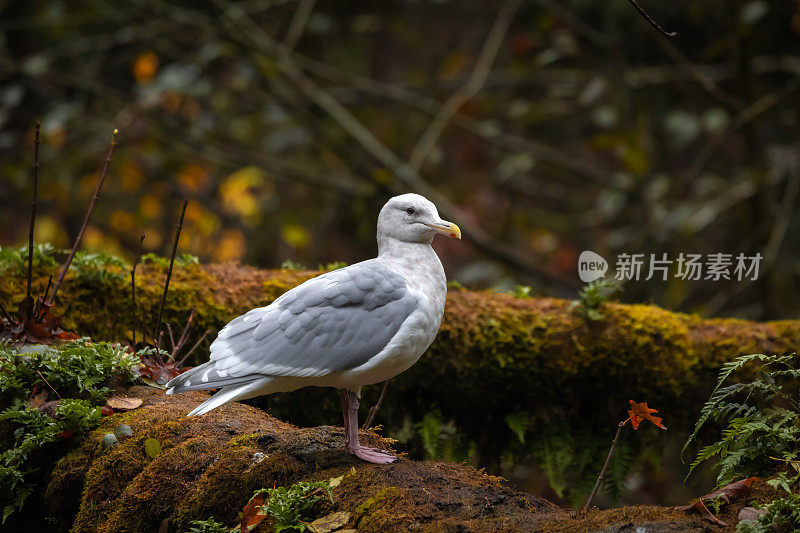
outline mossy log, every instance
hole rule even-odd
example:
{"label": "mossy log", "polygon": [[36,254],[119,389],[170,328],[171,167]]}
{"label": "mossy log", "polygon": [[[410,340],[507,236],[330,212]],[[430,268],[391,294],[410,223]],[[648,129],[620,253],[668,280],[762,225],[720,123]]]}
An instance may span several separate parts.
{"label": "mossy log", "polygon": [[[443,323],[437,339],[417,364],[393,381],[378,420],[393,434],[404,424],[418,422],[428,413],[439,410],[444,420],[452,420],[476,445],[480,464],[497,457],[516,439],[505,420],[509,413],[529,414],[534,434],[539,423],[552,424],[555,418],[577,419],[595,428],[612,429],[630,400],[645,401],[658,408],[672,428],[692,424],[723,363],[742,353],[792,353],[800,341],[800,321],[791,320],[760,323],[735,319],[703,319],[695,315],[675,313],[651,305],[603,304],[601,321],[588,321],[569,300],[546,298],[518,298],[505,294],[457,289],[449,291]],[[263,306],[319,271],[261,270],[234,264],[175,266],[164,317],[180,332],[192,306],[197,306],[198,334],[208,328],[214,332],[232,318],[256,306]],[[69,273],[59,295],[56,311],[65,327],[97,339],[120,340],[131,336],[130,288],[126,270],[113,265],[86,272]],[[329,424],[340,419],[336,394],[316,389],[271,397],[265,401],[273,414],[299,424]],[[152,328],[164,280],[165,270],[150,262],[138,270],[138,317],[146,316]],[[9,307],[24,296],[24,273],[8,270],[0,278],[0,298]],[[366,391],[366,404],[378,394],[378,387]],[[197,362],[205,360],[208,353],[201,349],[194,354]],[[48,273],[39,268],[38,281],[43,287]],[[320,409],[308,410],[308,405],[318,405]]]}
{"label": "mossy log", "polygon": [[[256,489],[290,485],[298,481],[321,481],[343,476],[341,483],[332,489],[332,502],[324,500],[317,515],[343,511],[350,514],[345,528],[357,528],[360,532],[555,531],[617,531],[632,524],[654,531],[707,531],[702,519],[665,507],[643,506],[585,513],[568,512],[543,499],[504,487],[502,480],[463,464],[427,461],[417,462],[404,457],[392,465],[371,465],[358,460],[344,450],[342,428],[326,426],[302,429],[278,420],[260,410],[241,404],[230,404],[201,417],[187,418],[184,413],[207,397],[202,391],[167,397],[162,390],[138,385],[116,393],[143,398],[141,408],[104,418],[102,424],[56,464],[41,500],[5,524],[13,530],[84,533],[187,532],[191,521],[212,517],[230,527],[238,524],[240,513]],[[102,446],[103,435],[122,423],[130,425],[133,434],[111,449]],[[362,439],[370,445],[391,448],[393,442],[370,431],[362,433]],[[162,448],[154,458],[146,452],[145,440],[156,439]],[[257,526],[256,532],[272,531],[274,524],[268,519]]]}

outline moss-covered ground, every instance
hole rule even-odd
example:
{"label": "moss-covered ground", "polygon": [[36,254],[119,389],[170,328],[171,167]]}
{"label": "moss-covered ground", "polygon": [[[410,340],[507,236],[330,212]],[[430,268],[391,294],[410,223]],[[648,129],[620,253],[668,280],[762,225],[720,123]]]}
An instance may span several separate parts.
{"label": "moss-covered ground", "polygon": [[[114,532],[187,531],[190,520],[213,517],[232,527],[255,489],[289,485],[300,480],[324,480],[344,475],[342,482],[333,489],[333,503],[327,503],[322,512],[347,511],[351,517],[345,526],[365,532],[404,531],[539,531],[546,532],[623,531],[641,526],[650,531],[708,531],[708,523],[697,517],[666,507],[640,506],[583,513],[563,509],[543,499],[511,489],[502,480],[463,464],[432,461],[419,462],[403,457],[392,465],[373,465],[360,462],[344,450],[341,427],[298,428],[244,404],[230,404],[201,417],[187,418],[184,414],[207,396],[201,392],[170,396],[155,388],[136,386],[118,393],[144,398],[142,408],[104,418],[103,424],[56,464],[43,500],[15,519],[30,531]],[[134,434],[113,448],[103,449],[101,436],[123,421],[131,426]],[[391,447],[393,442],[370,431],[361,435],[372,446]],[[144,441],[151,438],[159,441],[162,450],[155,458],[146,455]],[[271,531],[269,519],[255,531]],[[724,516],[739,511],[732,506]]]}

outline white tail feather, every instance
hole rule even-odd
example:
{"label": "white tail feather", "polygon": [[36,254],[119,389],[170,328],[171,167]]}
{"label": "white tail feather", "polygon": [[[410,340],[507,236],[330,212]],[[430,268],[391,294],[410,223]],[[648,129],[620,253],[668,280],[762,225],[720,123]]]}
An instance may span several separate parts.
{"label": "white tail feather", "polygon": [[265,393],[261,391],[274,379],[269,377],[265,377],[256,381],[241,385],[234,385],[223,387],[220,391],[188,413],[188,417],[201,415],[225,404],[233,401],[250,398]]}

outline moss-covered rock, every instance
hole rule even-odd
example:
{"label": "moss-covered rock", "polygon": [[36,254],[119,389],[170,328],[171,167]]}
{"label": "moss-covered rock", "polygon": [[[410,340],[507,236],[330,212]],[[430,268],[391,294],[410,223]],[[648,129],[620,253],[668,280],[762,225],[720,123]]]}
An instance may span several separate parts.
{"label": "moss-covered rock", "polygon": [[[167,527],[169,531],[186,531],[191,520],[213,517],[233,527],[243,507],[256,489],[290,485],[301,480],[324,480],[344,475],[342,483],[333,489],[333,509],[351,512],[350,525],[362,531],[405,531],[409,526],[439,532],[449,524],[470,523],[483,531],[501,525],[515,530],[536,514],[561,512],[557,507],[541,499],[515,492],[502,486],[500,480],[463,465],[440,463],[417,463],[404,458],[394,465],[380,466],[363,463],[344,450],[342,428],[326,427],[303,429],[282,422],[257,409],[240,404],[227,405],[202,417],[186,418],[186,412],[207,396],[203,392],[167,397],[163,391],[147,387],[134,387],[124,393],[144,398],[144,406],[127,414],[110,416],[77,447],[56,463],[43,501],[25,508],[36,513],[14,518],[53,531],[91,532],[145,532]],[[133,435],[111,449],[101,447],[102,436],[122,422],[131,426]],[[361,437],[372,446],[391,447],[392,441],[370,432]],[[144,444],[147,439],[158,439],[162,451],[154,458],[146,453]],[[491,513],[481,512],[489,500],[496,502]]]}

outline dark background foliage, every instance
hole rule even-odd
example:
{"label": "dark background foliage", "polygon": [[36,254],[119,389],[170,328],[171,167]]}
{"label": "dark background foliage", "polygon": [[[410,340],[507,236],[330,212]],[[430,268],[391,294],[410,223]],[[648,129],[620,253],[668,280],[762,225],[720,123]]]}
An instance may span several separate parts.
{"label": "dark background foliage", "polygon": [[86,247],[131,256],[140,230],[145,230],[145,249],[166,252],[181,198],[190,198],[183,248],[206,261],[236,260],[273,267],[288,258],[311,265],[337,260],[352,262],[373,255],[375,212],[390,194],[412,190],[437,197],[443,216],[463,224],[468,243],[439,242],[450,276],[477,286],[533,285],[535,293],[574,295],[576,258],[581,249],[594,249],[611,260],[619,253],[763,253],[761,278],[754,283],[683,281],[629,283],[626,300],[650,300],[673,309],[768,318],[794,315],[798,244],[794,209],[799,188],[797,149],[800,14],[797,3],[764,1],[650,2],[643,6],[665,27],[680,34],[670,41],[647,26],[626,1],[432,2],[227,1],[198,2],[124,1],[10,2],[0,11],[0,241],[9,244],[25,240],[33,118],[43,119],[42,206],[37,238],[67,247],[77,230],[112,128],[119,127],[121,143],[109,181],[88,232]]}

